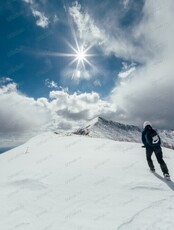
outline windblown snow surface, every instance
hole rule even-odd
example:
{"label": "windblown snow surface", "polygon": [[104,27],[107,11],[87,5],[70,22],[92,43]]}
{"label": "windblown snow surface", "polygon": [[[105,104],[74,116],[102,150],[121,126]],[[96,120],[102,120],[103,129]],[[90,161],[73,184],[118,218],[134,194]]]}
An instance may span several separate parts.
{"label": "windblown snow surface", "polygon": [[[160,168],[155,158],[153,157],[156,168],[156,174],[151,173],[148,168],[145,157],[145,149],[141,148],[141,144],[124,142],[118,142],[102,138],[92,138],[87,136],[69,135],[57,135],[53,133],[45,133],[34,138],[25,144],[12,150],[4,154],[0,155],[0,229],[5,230],[117,230],[174,230],[174,183],[164,181]],[[164,158],[170,170],[171,178],[174,174],[174,154],[173,150],[163,148]]]}

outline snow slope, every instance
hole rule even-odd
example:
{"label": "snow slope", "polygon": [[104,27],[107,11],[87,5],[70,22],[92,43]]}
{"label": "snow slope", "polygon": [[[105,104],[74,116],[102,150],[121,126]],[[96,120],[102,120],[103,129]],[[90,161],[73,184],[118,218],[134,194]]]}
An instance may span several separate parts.
{"label": "snow slope", "polygon": [[[111,121],[109,121],[101,117],[96,117],[96,118],[87,123],[85,127],[79,129],[75,132],[73,133],[80,135],[87,135],[93,137],[102,137],[107,138],[113,140],[119,141],[134,142],[141,143],[141,133],[142,131],[138,126],[130,125],[125,124]],[[162,146],[169,148],[174,149],[174,131],[172,130],[157,130],[161,138],[162,142]]]}
{"label": "snow slope", "polygon": [[[144,150],[141,145],[136,143],[118,142],[103,138],[91,138],[87,136],[82,136],[72,135],[68,136],[58,135],[51,133],[45,133],[34,138],[25,144],[12,150],[5,154],[0,155],[0,229],[5,230],[97,230],[155,230],[159,229],[164,230],[174,230],[174,183],[165,181],[161,176],[162,175],[159,166],[154,158],[157,174],[150,173],[146,163]],[[174,160],[174,151],[164,148],[164,155],[172,176],[174,172],[173,164]]]}

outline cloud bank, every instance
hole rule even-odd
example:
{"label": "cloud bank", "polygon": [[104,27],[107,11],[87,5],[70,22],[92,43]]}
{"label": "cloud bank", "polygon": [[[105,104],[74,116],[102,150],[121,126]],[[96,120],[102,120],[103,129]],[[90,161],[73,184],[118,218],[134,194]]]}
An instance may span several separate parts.
{"label": "cloud bank", "polygon": [[[123,122],[137,124],[141,126],[144,120],[151,120],[152,123],[158,127],[172,128],[174,127],[174,123],[173,119],[174,113],[173,90],[174,86],[173,76],[174,70],[173,62],[174,58],[174,31],[173,26],[174,16],[173,12],[174,8],[174,2],[171,0],[164,1],[160,0],[158,1],[146,0],[143,7],[141,20],[135,24],[126,28],[120,26],[118,18],[110,12],[108,12],[108,16],[99,22],[98,23],[92,18],[90,14],[82,9],[81,5],[77,2],[68,10],[74,21],[81,36],[86,42],[98,45],[102,51],[104,55],[114,55],[125,60],[125,62],[136,62],[140,65],[123,70],[118,74],[115,86],[110,95],[108,101],[117,107],[117,113],[108,115],[111,119],[118,120]],[[132,1],[123,1],[123,8],[130,8]]]}
{"label": "cloud bank", "polygon": [[109,111],[114,111],[114,107],[109,103],[102,100],[98,94],[94,92],[77,94],[78,93],[70,94],[62,90],[55,90],[50,92],[49,99],[45,98],[38,98],[36,101],[35,99],[22,94],[17,88],[17,85],[13,82],[9,82],[7,81],[5,85],[3,77],[3,83],[0,87],[0,128],[1,126],[0,135],[0,145],[3,146],[15,145],[25,141],[32,136],[44,131],[50,131],[48,130],[56,131],[60,129],[67,130],[75,129],[80,127],[85,121],[101,114],[101,113],[105,114]]}
{"label": "cloud bank", "polygon": [[43,107],[39,105],[39,103],[32,98],[27,97],[19,92],[18,92],[16,83],[12,82],[7,84],[0,87],[0,108],[1,106],[0,115],[0,134],[1,146],[13,145],[19,142],[23,142],[27,136],[31,136],[33,132],[37,132],[38,129],[48,122],[49,118],[48,113]]}
{"label": "cloud bank", "polygon": [[138,67],[132,74],[131,78],[122,79],[119,84],[116,85],[110,96],[111,101],[119,107],[118,114],[122,111],[121,120],[127,122],[141,125],[144,120],[151,120],[156,127],[173,128],[174,124],[173,118],[174,114],[174,109],[173,94],[174,82],[173,78],[174,70],[173,62],[174,58],[174,46],[173,42],[174,36],[174,30],[171,22],[174,20],[173,9],[174,9],[174,5],[173,1],[155,1],[146,0],[144,7],[144,16],[142,20],[135,30],[135,35],[142,38],[144,42],[142,49],[145,55],[149,54],[142,66]]}

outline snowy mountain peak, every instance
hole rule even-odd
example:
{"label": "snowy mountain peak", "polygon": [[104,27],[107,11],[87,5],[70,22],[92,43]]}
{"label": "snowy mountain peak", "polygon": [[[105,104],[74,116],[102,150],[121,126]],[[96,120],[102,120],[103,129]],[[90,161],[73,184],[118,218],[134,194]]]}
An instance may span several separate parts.
{"label": "snowy mountain peak", "polygon": [[109,127],[113,127],[122,129],[127,130],[136,130],[141,131],[141,130],[138,126],[125,124],[113,121],[109,120],[111,121],[109,121],[101,117],[97,117],[93,119],[86,123],[88,124],[84,125],[86,126],[78,130],[85,129],[89,129],[95,126],[100,126],[98,125],[107,126],[109,129]]}
{"label": "snowy mountain peak", "polygon": [[[87,135],[91,137],[95,137],[106,138],[111,139],[116,141],[133,142],[141,143],[141,131],[142,131],[138,126],[125,124],[113,121],[109,121],[101,117],[96,117],[90,121],[83,127],[77,130],[74,134],[83,135]],[[157,130],[162,140],[162,146],[169,148],[174,149],[174,131],[172,130]]]}
{"label": "snowy mountain peak", "polygon": [[140,142],[140,133],[141,131],[139,127],[132,125],[128,125],[117,122],[111,121],[109,121],[101,117],[96,117],[87,123],[85,127],[79,129],[74,133],[76,134],[83,135],[87,135],[93,137],[101,137],[119,141],[138,142]]}
{"label": "snowy mountain peak", "polygon": [[88,126],[88,128],[93,126],[99,122],[101,122],[99,121],[103,118],[97,117],[96,117],[88,122],[87,123],[85,127],[87,128]]}

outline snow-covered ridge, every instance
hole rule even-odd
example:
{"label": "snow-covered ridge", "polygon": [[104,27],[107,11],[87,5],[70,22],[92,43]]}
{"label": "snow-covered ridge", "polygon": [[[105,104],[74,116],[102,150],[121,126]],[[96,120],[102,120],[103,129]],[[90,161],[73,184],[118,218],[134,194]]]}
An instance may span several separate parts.
{"label": "snow-covered ridge", "polygon": [[[134,230],[139,229],[143,230],[160,229],[164,229],[173,230],[174,222],[173,214],[174,206],[174,182],[165,182],[158,164],[154,159],[156,174],[149,172],[148,166],[145,157],[145,153],[140,144],[134,143],[124,143],[102,138],[89,138],[88,136],[68,135],[59,135],[49,132],[35,137],[23,145],[11,150],[5,154],[0,155],[0,204],[1,202],[0,214],[1,230],[55,230],[59,229],[64,230]],[[174,158],[173,151],[165,148],[164,157],[167,164],[172,178],[174,174],[173,162]]]}
{"label": "snow-covered ridge", "polygon": [[[141,135],[142,129],[141,129],[137,126],[133,125],[129,125],[117,122],[111,121],[109,121],[101,117],[98,117],[88,122],[85,127],[79,129],[75,132],[73,133],[80,135],[87,135],[91,137],[95,137],[106,138],[111,139],[117,141],[132,142],[141,143]],[[174,131],[172,130],[157,130],[162,140],[162,146],[169,148],[174,149]]]}

